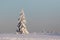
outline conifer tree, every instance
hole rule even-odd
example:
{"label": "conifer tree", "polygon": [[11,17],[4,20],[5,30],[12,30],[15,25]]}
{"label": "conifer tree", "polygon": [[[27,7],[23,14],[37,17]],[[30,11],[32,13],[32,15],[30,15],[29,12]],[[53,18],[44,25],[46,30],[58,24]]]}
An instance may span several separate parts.
{"label": "conifer tree", "polygon": [[25,11],[21,10],[20,15],[18,19],[18,23],[17,27],[18,27],[17,33],[24,34],[29,34],[29,32],[27,30],[26,25],[26,21],[25,17],[24,12]]}

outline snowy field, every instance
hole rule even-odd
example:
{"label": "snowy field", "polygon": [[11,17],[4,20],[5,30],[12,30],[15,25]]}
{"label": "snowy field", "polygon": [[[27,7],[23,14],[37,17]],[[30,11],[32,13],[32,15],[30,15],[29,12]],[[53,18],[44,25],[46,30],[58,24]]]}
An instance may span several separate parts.
{"label": "snowy field", "polygon": [[0,34],[0,40],[60,40],[60,36],[54,35],[49,35],[37,34],[31,34],[25,35],[21,34],[23,35],[19,34],[18,35],[16,34]]}

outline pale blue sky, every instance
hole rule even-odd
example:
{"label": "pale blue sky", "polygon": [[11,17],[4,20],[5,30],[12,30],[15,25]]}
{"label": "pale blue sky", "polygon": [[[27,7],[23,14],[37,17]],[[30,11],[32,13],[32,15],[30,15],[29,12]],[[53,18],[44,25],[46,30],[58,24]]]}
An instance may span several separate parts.
{"label": "pale blue sky", "polygon": [[[60,32],[59,29],[60,31],[60,0],[0,0],[0,32],[15,32],[16,31],[17,21],[19,20],[17,20],[19,16],[20,12],[20,11],[23,7],[27,21],[28,30],[31,32],[40,32],[40,30],[44,30],[42,31],[47,30],[49,29],[50,31],[50,29],[55,31]],[[42,27],[42,25],[43,25],[43,26]],[[53,28],[52,29],[52,27],[53,27]],[[37,28],[37,29],[36,30],[36,28]]]}

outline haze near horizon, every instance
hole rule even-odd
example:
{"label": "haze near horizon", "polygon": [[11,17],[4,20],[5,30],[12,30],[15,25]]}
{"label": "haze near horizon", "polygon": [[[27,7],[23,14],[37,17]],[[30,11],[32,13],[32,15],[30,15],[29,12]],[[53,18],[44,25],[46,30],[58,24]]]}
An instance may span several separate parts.
{"label": "haze near horizon", "polygon": [[27,26],[29,32],[45,32],[49,31],[49,32],[53,31],[57,33],[60,33],[60,0],[0,0],[0,32],[3,33],[15,33],[16,31],[17,26],[18,22],[18,18],[20,14],[20,11],[23,7],[25,15],[26,16]]}

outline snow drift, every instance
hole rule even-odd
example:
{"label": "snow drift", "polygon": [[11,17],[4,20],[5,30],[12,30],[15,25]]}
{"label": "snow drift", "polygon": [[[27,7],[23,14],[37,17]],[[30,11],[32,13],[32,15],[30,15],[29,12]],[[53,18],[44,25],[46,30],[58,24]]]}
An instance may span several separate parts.
{"label": "snow drift", "polygon": [[32,33],[34,34],[23,35],[25,34],[0,34],[0,40],[60,40],[60,36],[54,35],[50,35],[38,34]]}

